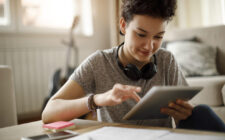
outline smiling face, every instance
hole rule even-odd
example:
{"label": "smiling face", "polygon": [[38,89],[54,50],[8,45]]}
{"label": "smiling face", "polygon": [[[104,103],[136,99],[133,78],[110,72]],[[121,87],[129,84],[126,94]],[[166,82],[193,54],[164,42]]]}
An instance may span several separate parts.
{"label": "smiling face", "polygon": [[130,63],[138,65],[143,65],[149,62],[150,59],[153,54],[157,52],[161,45],[163,36],[165,32],[165,28],[167,23],[167,21],[160,18],[154,18],[150,16],[144,15],[134,15],[133,19],[128,23],[127,24],[123,17],[120,20],[120,27],[121,31],[125,36],[125,40],[123,50],[126,60]]}

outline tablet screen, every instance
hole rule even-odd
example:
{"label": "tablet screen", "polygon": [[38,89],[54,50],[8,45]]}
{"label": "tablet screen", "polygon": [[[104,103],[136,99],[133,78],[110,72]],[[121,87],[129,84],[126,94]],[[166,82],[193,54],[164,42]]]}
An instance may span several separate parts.
{"label": "tablet screen", "polygon": [[160,114],[160,109],[163,107],[167,107],[170,102],[176,101],[176,99],[189,100],[202,90],[202,87],[179,86],[178,86],[156,86],[152,88],[151,88],[141,100],[123,117],[123,120],[136,120],[155,119],[166,118],[169,116],[161,113]]}

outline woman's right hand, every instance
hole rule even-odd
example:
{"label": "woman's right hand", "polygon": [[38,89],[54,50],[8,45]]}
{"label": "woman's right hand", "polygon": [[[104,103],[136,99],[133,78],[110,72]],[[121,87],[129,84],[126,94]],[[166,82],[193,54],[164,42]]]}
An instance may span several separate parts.
{"label": "woman's right hand", "polygon": [[136,93],[141,91],[141,88],[136,86],[125,85],[119,84],[115,84],[112,89],[104,93],[100,94],[96,94],[94,97],[94,101],[97,106],[113,106],[121,103],[128,99],[133,99],[137,102],[140,101],[140,96]]}

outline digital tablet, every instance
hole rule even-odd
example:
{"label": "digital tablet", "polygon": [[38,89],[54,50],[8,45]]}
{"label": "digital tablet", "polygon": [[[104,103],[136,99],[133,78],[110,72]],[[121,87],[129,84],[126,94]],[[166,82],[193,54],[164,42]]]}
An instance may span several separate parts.
{"label": "digital tablet", "polygon": [[190,100],[192,98],[198,93],[202,90],[202,87],[179,86],[153,86],[140,101],[123,117],[123,120],[139,120],[152,119],[156,119],[165,118],[169,116],[161,113],[160,112],[160,108],[165,107],[167,107],[170,102],[176,101],[176,99]]}

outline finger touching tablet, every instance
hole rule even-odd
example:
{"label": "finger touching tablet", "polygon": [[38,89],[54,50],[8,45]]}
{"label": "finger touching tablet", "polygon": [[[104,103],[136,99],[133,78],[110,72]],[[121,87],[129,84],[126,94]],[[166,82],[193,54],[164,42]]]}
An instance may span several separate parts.
{"label": "finger touching tablet", "polygon": [[202,90],[202,87],[179,86],[153,86],[140,101],[123,117],[123,120],[136,120],[155,119],[166,118],[169,116],[161,113],[160,112],[160,108],[165,107],[167,107],[169,102],[175,101],[176,99],[189,100]]}

